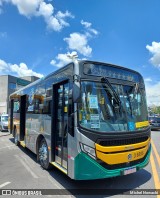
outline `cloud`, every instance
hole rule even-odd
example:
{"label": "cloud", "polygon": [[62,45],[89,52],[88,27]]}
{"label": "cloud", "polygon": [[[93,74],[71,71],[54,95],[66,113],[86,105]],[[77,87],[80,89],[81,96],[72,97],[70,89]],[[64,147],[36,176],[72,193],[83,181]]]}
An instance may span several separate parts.
{"label": "cloud", "polygon": [[82,20],[81,19],[81,24],[86,28],[90,28],[92,24],[90,22],[86,22]]}
{"label": "cloud", "polygon": [[[96,35],[98,34],[98,31],[92,28],[91,29],[92,24],[88,22],[81,20],[81,24],[85,27],[85,33],[74,32],[69,35],[69,37],[64,38],[64,40],[68,45],[68,49],[73,50],[71,53],[61,53],[57,55],[55,59],[51,60],[50,64],[57,67],[61,67],[64,66],[70,62],[71,62],[71,59],[68,57],[74,55],[78,57],[78,53],[84,56],[86,56],[81,59],[86,61],[86,57],[91,57],[92,49],[88,44],[88,42],[93,36],[93,34]],[[67,25],[63,20],[64,16],[68,16],[72,17],[69,12],[64,13],[60,12],[58,12],[56,16],[60,20],[61,18],[61,24]]]}
{"label": "cloud", "polygon": [[55,16],[59,21],[61,25],[65,26],[69,26],[69,22],[68,24],[65,20],[66,17],[74,18],[74,17],[68,10],[64,13],[63,13],[60,11],[58,11],[58,12]]}
{"label": "cloud", "polygon": [[8,72],[9,70],[9,64],[8,64],[3,60],[0,59],[0,72]]}
{"label": "cloud", "polygon": [[155,84],[154,84],[150,82],[146,82],[145,85],[146,85],[146,89],[147,101],[148,106],[157,105],[155,106],[160,106],[160,91],[159,93],[160,87],[160,82],[159,82]]}
{"label": "cloud", "polygon": [[0,59],[0,73],[4,74],[8,74],[8,73],[12,75],[16,75],[20,77],[27,76],[36,76],[40,78],[43,77],[43,74],[37,73],[30,69],[28,67],[25,63],[20,63],[19,65],[15,64],[7,63],[3,60]]}
{"label": "cloud", "polygon": [[95,29],[91,28],[92,24],[93,23],[82,21],[84,20],[81,20],[81,24],[86,28],[88,32],[95,34],[93,35],[98,35],[98,31]]}
{"label": "cloud", "polygon": [[57,67],[61,67],[66,65],[72,61],[71,57],[70,59],[69,56],[73,56],[73,55],[77,56],[77,52],[73,51],[74,52],[70,53],[69,52],[65,54],[58,54],[56,58],[56,60],[51,60],[50,64]]}
{"label": "cloud", "polygon": [[98,31],[92,28],[91,29],[92,23],[81,20],[81,24],[83,25],[85,29],[85,33],[81,34],[83,33],[78,32],[74,32],[69,35],[69,37],[65,38],[64,39],[65,43],[66,41],[68,45],[68,47],[70,50],[74,50],[86,57],[90,57],[92,52],[92,48],[90,47],[88,43],[89,39],[93,38],[93,36],[98,35]]}
{"label": "cloud", "polygon": [[36,13],[39,8],[40,4],[43,1],[41,0],[31,0],[33,1],[29,0],[11,0],[11,3],[17,7],[20,14],[21,14],[28,17],[36,15]]}
{"label": "cloud", "polygon": [[52,15],[48,17],[44,16],[45,18],[46,24],[47,22],[47,27],[52,30],[56,31],[60,31],[65,27],[69,26],[69,22],[68,24],[65,20],[67,17],[72,18],[74,18],[74,16],[70,13],[67,11],[64,13],[63,14],[60,10],[55,16]]}
{"label": "cloud", "polygon": [[147,45],[146,47],[153,56],[152,57],[151,59],[150,57],[150,61],[152,64],[160,69],[160,41],[159,43],[157,42],[152,42],[152,45],[151,46]]}
{"label": "cloud", "polygon": [[52,4],[51,3],[47,3],[43,0],[0,0],[0,6],[2,6],[3,2],[6,2],[11,3],[11,4],[16,6],[20,14],[28,18],[30,18],[34,16],[37,17],[43,17],[47,25],[47,28],[54,31],[60,31],[65,27],[69,26],[69,24],[70,23],[66,22],[66,18],[74,18],[74,16],[68,11],[64,12],[58,11],[58,12],[54,14],[54,8]]}
{"label": "cloud", "polygon": [[42,16],[44,16],[46,18],[50,17],[52,15],[54,11],[54,7],[50,4],[44,3],[46,2],[41,2],[39,7],[39,11],[38,11],[37,15]]}
{"label": "cloud", "polygon": [[152,79],[151,78],[147,78],[143,80],[146,82],[152,82]]}
{"label": "cloud", "polygon": [[88,44],[88,36],[85,34],[83,34],[75,32],[76,33],[72,33],[71,32],[70,37],[66,38],[64,38],[64,41],[66,41],[68,45],[69,49],[74,50],[75,50],[81,54],[88,57],[91,56],[92,50],[92,49]]}

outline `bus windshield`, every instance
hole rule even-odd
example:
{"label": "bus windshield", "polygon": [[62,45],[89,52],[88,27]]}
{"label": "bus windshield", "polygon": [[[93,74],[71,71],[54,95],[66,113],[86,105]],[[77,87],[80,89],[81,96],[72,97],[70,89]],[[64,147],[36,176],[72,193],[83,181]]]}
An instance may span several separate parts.
{"label": "bus windshield", "polygon": [[139,87],[137,83],[133,86],[127,85],[112,84],[108,85],[108,82],[100,82],[82,81],[81,86],[82,98],[82,102],[78,105],[79,115],[79,123],[81,127],[94,131],[101,132],[122,132],[135,131],[140,130],[145,128],[149,125],[148,122],[148,117],[146,101],[145,88]]}

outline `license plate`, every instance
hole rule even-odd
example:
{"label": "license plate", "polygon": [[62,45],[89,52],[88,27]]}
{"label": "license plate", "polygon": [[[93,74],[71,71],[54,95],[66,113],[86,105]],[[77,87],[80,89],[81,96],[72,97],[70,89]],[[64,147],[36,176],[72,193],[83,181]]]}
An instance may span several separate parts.
{"label": "license plate", "polygon": [[132,169],[128,169],[124,170],[124,175],[126,175],[136,172],[136,168],[130,168]]}

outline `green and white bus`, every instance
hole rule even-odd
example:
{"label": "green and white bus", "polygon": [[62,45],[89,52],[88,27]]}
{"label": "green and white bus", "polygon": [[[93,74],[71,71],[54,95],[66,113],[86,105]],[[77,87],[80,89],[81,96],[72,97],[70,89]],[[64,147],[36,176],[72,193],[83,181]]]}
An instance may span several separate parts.
{"label": "green and white bus", "polygon": [[56,167],[73,179],[78,180],[87,180],[113,177],[133,173],[148,165],[151,149],[150,129],[149,125],[144,82],[142,76],[137,72],[130,69],[111,64],[84,60],[84,61],[75,60],[71,63],[43,78],[36,81],[17,91],[10,95],[10,130],[14,137],[16,145],[21,145],[28,148],[37,155],[37,159],[44,169],[48,169],[52,166]]}

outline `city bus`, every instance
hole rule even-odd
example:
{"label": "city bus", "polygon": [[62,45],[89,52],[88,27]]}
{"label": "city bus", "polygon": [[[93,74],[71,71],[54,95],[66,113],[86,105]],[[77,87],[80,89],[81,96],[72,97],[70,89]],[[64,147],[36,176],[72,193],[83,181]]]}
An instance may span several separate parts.
{"label": "city bus", "polygon": [[74,180],[88,180],[106,178],[125,175],[136,172],[146,166],[149,162],[151,150],[151,143],[150,128],[148,120],[147,104],[146,99],[145,86],[143,78],[139,73],[131,69],[107,63],[98,62],[83,60],[75,60],[70,63],[45,77],[34,82],[17,91],[10,95],[10,132],[13,134],[16,145],[20,145],[27,148],[37,155],[37,160],[44,169],[49,169],[54,166]]}

